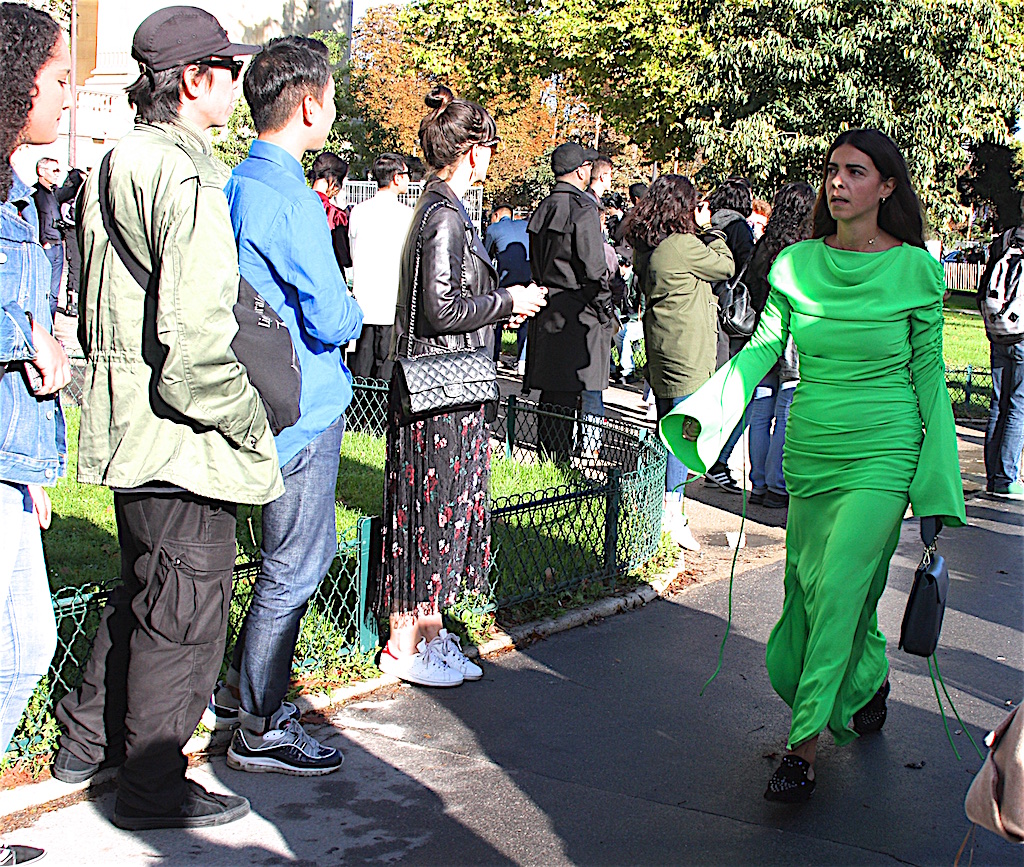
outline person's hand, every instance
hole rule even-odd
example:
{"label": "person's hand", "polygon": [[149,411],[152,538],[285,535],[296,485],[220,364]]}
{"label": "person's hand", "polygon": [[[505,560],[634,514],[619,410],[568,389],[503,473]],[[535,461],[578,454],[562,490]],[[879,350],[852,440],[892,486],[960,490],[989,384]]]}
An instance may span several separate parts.
{"label": "person's hand", "polygon": [[528,286],[516,285],[507,288],[513,299],[512,317],[521,317],[519,324],[526,318],[534,316],[546,303],[547,289],[532,282]]}
{"label": "person's hand", "polygon": [[34,510],[40,529],[44,530],[50,527],[52,513],[50,500],[44,488],[39,485],[31,484],[27,486],[33,504]]}
{"label": "person's hand", "polygon": [[711,226],[711,210],[708,201],[702,201],[697,206],[695,210],[695,221],[699,227],[705,228]]}
{"label": "person's hand", "polygon": [[58,391],[69,383],[71,378],[70,362],[62,346],[45,328],[33,321],[32,337],[37,353],[35,358],[25,363],[36,370],[41,378],[41,382],[33,385],[32,392],[38,396],[50,395]]}

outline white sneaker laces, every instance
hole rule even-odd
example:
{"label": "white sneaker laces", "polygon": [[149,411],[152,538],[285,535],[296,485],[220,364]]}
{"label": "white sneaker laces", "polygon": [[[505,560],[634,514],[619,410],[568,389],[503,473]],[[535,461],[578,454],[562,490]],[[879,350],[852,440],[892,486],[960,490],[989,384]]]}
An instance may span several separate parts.
{"label": "white sneaker laces", "polygon": [[459,665],[469,661],[467,656],[461,650],[461,641],[459,637],[449,632],[440,643],[441,649],[444,657],[452,657]]}

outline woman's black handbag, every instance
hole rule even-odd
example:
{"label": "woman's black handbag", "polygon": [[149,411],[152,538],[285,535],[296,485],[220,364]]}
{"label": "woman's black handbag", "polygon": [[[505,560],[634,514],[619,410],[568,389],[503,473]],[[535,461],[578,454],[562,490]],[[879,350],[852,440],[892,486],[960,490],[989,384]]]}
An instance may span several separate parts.
{"label": "woman's black handbag", "polygon": [[718,311],[720,327],[728,335],[734,337],[750,337],[754,332],[757,322],[757,312],[751,304],[749,290],[743,280],[749,260],[737,274],[722,283],[718,298]]}
{"label": "woman's black handbag", "polygon": [[925,547],[924,555],[917,569],[902,624],[899,647],[908,653],[928,658],[935,652],[942,623],[949,584],[948,571],[943,557],[935,552],[935,540],[942,526],[939,518],[921,518],[921,534]]}
{"label": "woman's black handbag", "polygon": [[[426,210],[417,235],[417,245],[410,302],[410,314],[405,352],[396,359],[394,377],[400,403],[403,423],[455,411],[473,409],[492,402],[496,404],[500,396],[497,382],[496,365],[485,348],[473,349],[468,333],[464,335],[466,348],[455,350],[433,349],[425,354],[413,355],[417,300],[422,248],[422,235],[426,222],[436,208],[447,206],[442,202],[437,202]],[[463,291],[465,291],[465,268],[463,268]]]}
{"label": "woman's black handbag", "polygon": [[[244,278],[240,278],[238,298],[232,309],[239,328],[230,347],[244,368],[251,383],[261,397],[274,436],[298,421],[300,415],[301,369],[287,326],[276,312]],[[98,195],[102,221],[110,244],[127,270],[148,296],[153,277],[127,248],[111,213],[109,200],[110,156],[110,151],[102,158],[98,180]]]}

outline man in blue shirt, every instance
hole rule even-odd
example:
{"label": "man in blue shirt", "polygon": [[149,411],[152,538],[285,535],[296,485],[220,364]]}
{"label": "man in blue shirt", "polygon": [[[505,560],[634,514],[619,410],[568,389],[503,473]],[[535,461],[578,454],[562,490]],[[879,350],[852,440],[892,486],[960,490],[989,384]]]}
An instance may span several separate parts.
{"label": "man in blue shirt", "polygon": [[[528,220],[515,220],[511,205],[499,204],[493,210],[491,224],[487,227],[484,238],[485,249],[496,265],[499,275],[499,286],[503,288],[514,285],[528,285],[532,279],[529,262],[529,244],[527,232]],[[528,325],[524,322],[519,328],[517,334],[517,360],[522,361]],[[501,330],[504,326],[498,326],[495,344],[496,361],[501,344]]]}
{"label": "man in blue shirt", "polygon": [[225,187],[239,251],[239,270],[288,325],[301,366],[300,421],[275,437],[286,493],[262,508],[262,563],[227,681],[239,691],[238,724],[228,752],[228,766],[244,771],[274,771],[310,777],[335,771],[344,759],[337,749],[320,744],[302,729],[295,706],[285,700],[300,622],[309,599],[329,569],[337,548],[334,497],[346,409],[352,398],[351,376],[342,359],[342,348],[361,332],[362,311],[349,294],[336,261],[323,207],[316,193],[306,186],[300,159],[306,151],[322,149],[335,118],[334,85],[325,44],[317,40],[291,36],[272,40],[246,70],[243,89],[259,136]]}

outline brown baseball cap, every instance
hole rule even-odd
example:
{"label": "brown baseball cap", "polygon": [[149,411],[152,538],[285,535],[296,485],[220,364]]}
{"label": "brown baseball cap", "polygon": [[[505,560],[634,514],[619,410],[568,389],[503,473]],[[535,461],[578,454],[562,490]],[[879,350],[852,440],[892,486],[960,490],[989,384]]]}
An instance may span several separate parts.
{"label": "brown baseball cap", "polygon": [[210,57],[230,57],[255,54],[261,51],[261,46],[231,42],[226,31],[211,13],[193,6],[171,6],[154,12],[142,22],[135,33],[132,49],[132,57],[152,71],[162,71]]}

